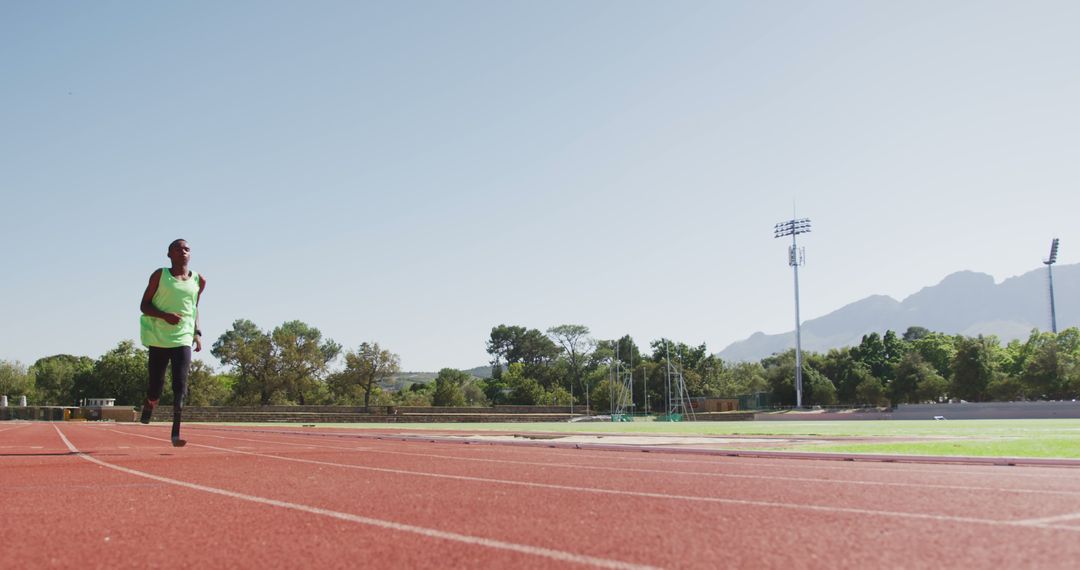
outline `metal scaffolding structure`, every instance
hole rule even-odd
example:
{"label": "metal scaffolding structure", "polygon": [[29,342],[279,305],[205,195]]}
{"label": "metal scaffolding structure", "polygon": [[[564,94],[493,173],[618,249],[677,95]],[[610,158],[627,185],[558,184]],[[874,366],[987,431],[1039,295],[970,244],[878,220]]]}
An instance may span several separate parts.
{"label": "metal scaffolding structure", "polygon": [[681,369],[672,360],[668,342],[665,338],[664,344],[666,365],[666,391],[668,398],[668,408],[667,417],[668,421],[679,421],[685,419],[695,420],[695,418],[692,405]]}
{"label": "metal scaffolding structure", "polygon": [[612,404],[611,409],[612,421],[632,421],[635,405],[633,399],[633,371],[631,367],[624,367],[619,354],[619,346],[616,342],[616,352],[614,369],[610,371],[610,380]]}

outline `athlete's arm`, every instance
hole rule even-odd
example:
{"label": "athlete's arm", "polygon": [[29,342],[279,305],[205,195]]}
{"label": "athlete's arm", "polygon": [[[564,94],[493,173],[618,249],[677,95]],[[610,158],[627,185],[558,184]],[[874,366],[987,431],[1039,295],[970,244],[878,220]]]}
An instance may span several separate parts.
{"label": "athlete's arm", "polygon": [[196,333],[194,337],[195,349],[196,352],[200,352],[202,348],[201,333],[201,329],[199,323],[199,316],[198,305],[202,294],[206,284],[205,276],[199,273],[199,289],[196,300],[195,325]]}
{"label": "athlete's arm", "polygon": [[174,313],[167,313],[158,309],[153,305],[152,300],[157,291],[162,269],[157,269],[151,276],[140,305],[141,312],[145,315],[162,319],[171,324],[175,325],[179,323],[181,319],[181,315]]}

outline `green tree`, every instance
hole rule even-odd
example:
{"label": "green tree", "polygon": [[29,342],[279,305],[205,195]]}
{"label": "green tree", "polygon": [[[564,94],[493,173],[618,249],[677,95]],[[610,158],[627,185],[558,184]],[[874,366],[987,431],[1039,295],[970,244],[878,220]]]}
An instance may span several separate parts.
{"label": "green tree", "polygon": [[569,406],[571,402],[571,396],[569,391],[560,386],[554,386],[544,395],[544,401],[554,406]]}
{"label": "green tree", "polygon": [[188,380],[188,393],[185,399],[185,404],[192,406],[220,406],[228,403],[232,395],[232,386],[234,378],[227,375],[221,375],[215,374],[213,368],[202,361],[194,360],[191,365]]}
{"label": "green tree", "polygon": [[871,374],[876,377],[883,380],[888,378],[888,355],[885,344],[877,333],[872,333],[863,336],[860,345],[851,350],[851,354],[853,359],[866,365],[869,369]]}
{"label": "green tree", "polygon": [[655,362],[664,362],[670,357],[672,361],[678,363],[681,369],[698,371],[708,356],[708,352],[705,342],[695,347],[681,342],[675,342],[665,338],[660,338],[649,343],[653,351],[650,358]]}
{"label": "green tree", "polygon": [[639,348],[630,335],[625,335],[617,340],[598,340],[594,349],[591,353],[586,367],[591,371],[601,366],[605,366],[617,359],[626,367],[634,367],[644,359]]}
{"label": "green tree", "polygon": [[498,405],[508,403],[510,388],[509,383],[500,375],[498,378],[494,377],[484,379],[478,383],[483,392],[486,400],[492,405]]}
{"label": "green tree", "polygon": [[[775,404],[792,406],[796,404],[795,373],[795,356],[794,349],[762,359],[766,377],[773,395],[773,400]],[[804,405],[831,405],[837,402],[837,394],[835,385],[819,371],[807,364],[816,356],[809,352],[803,363],[803,379]]]}
{"label": "green tree", "polygon": [[139,405],[145,400],[148,381],[148,352],[130,340],[120,342],[116,348],[105,353],[94,363],[90,378],[79,376],[76,380],[90,381],[82,386],[76,386],[76,392],[82,392],[80,397],[114,397],[117,405]]}
{"label": "green tree", "polygon": [[582,373],[590,354],[596,345],[595,341],[589,337],[590,331],[585,325],[566,324],[550,328],[546,331],[552,340],[562,348],[569,368],[569,376],[567,383],[571,393],[574,392],[574,385],[581,386]]}
{"label": "green tree", "polygon": [[62,354],[39,359],[30,368],[35,380],[36,401],[41,404],[52,405],[72,405],[78,401],[74,391],[76,379],[79,375],[88,375],[93,369],[93,359],[85,356],[77,356]]}
{"label": "green tree", "polygon": [[[607,413],[612,413],[611,402],[626,397],[625,388],[622,384],[616,383],[612,383],[610,379],[605,378],[597,383],[591,394],[591,398],[596,412]],[[657,410],[667,411],[662,406],[658,406]]]}
{"label": "green tree", "polygon": [[341,353],[341,346],[331,339],[322,340],[322,334],[318,329],[300,321],[294,320],[285,323],[273,330],[271,337],[278,363],[275,367],[288,400],[304,405],[323,388],[323,382],[330,363]]}
{"label": "green tree", "polygon": [[953,359],[952,368],[952,380],[950,393],[955,397],[970,401],[982,401],[986,399],[988,385],[995,373],[994,349],[997,345],[997,338],[980,336],[976,338],[958,337],[956,341],[956,353]]}
{"label": "green tree", "polygon": [[830,349],[817,366],[824,375],[832,380],[836,388],[838,403],[852,403],[856,400],[855,392],[857,387],[870,372],[869,367],[853,358],[851,346],[837,349]]}
{"label": "green tree", "polygon": [[886,365],[883,378],[886,384],[892,381],[894,377],[896,367],[902,359],[911,349],[909,343],[899,338],[893,330],[887,330],[882,340],[885,351],[885,357]]}
{"label": "green tree", "polygon": [[[393,403],[403,406],[409,406],[428,407],[433,405],[434,389],[434,383],[417,383],[411,385],[408,389],[402,390],[395,395]],[[379,390],[378,386],[373,387],[373,399],[375,392]],[[387,404],[378,404],[381,405],[389,405]]]}
{"label": "green tree", "polygon": [[524,335],[527,329],[524,327],[501,324],[492,328],[487,342],[486,349],[488,353],[492,358],[491,362],[492,368],[492,377],[497,379],[501,377],[504,366],[510,362],[511,354],[515,352],[515,342]]}
{"label": "green tree", "polygon": [[500,325],[492,328],[487,347],[488,354],[492,355],[493,375],[501,371],[503,361],[507,364],[518,362],[528,365],[543,365],[558,357],[561,351],[557,345],[537,329],[528,329],[518,326]]}
{"label": "green tree", "polygon": [[288,321],[268,333],[261,330],[252,321],[240,319],[214,343],[211,353],[230,369],[230,376],[236,377],[233,386],[233,401],[240,404],[306,404],[329,400],[329,395],[325,382],[330,363],[340,354],[341,347],[331,339],[323,340],[320,330],[300,321]]}
{"label": "green tree", "polygon": [[1059,370],[1062,377],[1062,383],[1064,387],[1064,398],[1075,398],[1080,397],[1080,330],[1076,327],[1070,327],[1058,333],[1056,338],[1063,359]]}
{"label": "green tree", "polygon": [[267,405],[276,400],[284,400],[285,384],[279,370],[280,364],[274,344],[270,334],[263,332],[251,320],[241,319],[234,322],[231,329],[222,334],[213,345],[211,352],[223,365],[231,367],[236,380],[234,387],[234,401],[241,404],[256,404]]}
{"label": "green tree", "polygon": [[837,403],[836,389],[832,381],[815,369],[811,368],[806,368],[804,375],[804,386],[806,393],[806,403],[813,405],[833,405]]}
{"label": "green tree", "polygon": [[928,363],[923,359],[919,352],[913,350],[903,358],[897,367],[895,373],[895,378],[892,384],[892,397],[895,402],[914,403],[921,401],[936,401],[937,397],[943,395],[945,388],[940,391],[931,390],[932,397],[924,397],[924,386],[928,388],[947,386],[945,379]]}
{"label": "green tree", "polygon": [[765,391],[768,386],[765,375],[765,371],[759,362],[739,362],[729,365],[723,363],[717,376],[715,384],[709,383],[713,397],[734,398],[741,395],[747,395]]}
{"label": "green tree", "polygon": [[[634,380],[633,384],[634,400],[639,411],[652,413],[657,411],[666,412],[665,390],[666,386],[666,366],[649,360],[643,360],[633,371]],[[593,383],[594,386],[608,377],[607,367],[597,370]]]}
{"label": "green tree", "polygon": [[1018,368],[1019,378],[1024,387],[1024,392],[1031,397],[1056,399],[1067,397],[1073,393],[1070,386],[1070,376],[1080,358],[1080,340],[1077,329],[1071,328],[1058,334],[1033,332],[1021,351],[1022,361],[1014,365],[1014,370]]}
{"label": "green tree", "polygon": [[437,406],[458,407],[466,405],[465,395],[462,388],[472,379],[469,375],[459,370],[448,368],[443,368],[438,374],[435,380],[435,386],[432,405]]}
{"label": "green tree", "polygon": [[17,361],[0,360],[0,395],[6,395],[10,397],[26,396],[29,402],[34,402],[34,376],[27,368]]}
{"label": "green tree", "polygon": [[359,405],[363,398],[362,390],[342,371],[332,371],[327,375],[326,380],[327,387],[331,395],[333,403],[336,405],[355,406]]}
{"label": "green tree", "polygon": [[369,411],[371,395],[374,388],[379,381],[395,375],[400,371],[400,360],[399,356],[387,350],[383,349],[375,342],[365,342],[355,351],[346,353],[346,367],[340,377],[341,381],[340,386],[353,389],[353,393],[358,390],[363,393],[365,410]]}
{"label": "green tree", "polygon": [[724,361],[717,356],[709,354],[699,364],[697,369],[693,371],[693,378],[688,376],[686,380],[688,389],[691,396],[718,397],[718,392],[717,388],[726,367]]}
{"label": "green tree", "polygon": [[876,406],[883,406],[888,405],[888,401],[883,383],[876,377],[870,375],[862,380],[856,389],[856,400],[858,403]]}
{"label": "green tree", "polygon": [[462,386],[462,391],[466,406],[477,407],[486,407],[490,405],[489,401],[484,390],[484,384],[482,380],[472,378]]}
{"label": "green tree", "polygon": [[920,326],[910,326],[903,334],[902,339],[907,342],[913,342],[929,336],[932,332],[928,329]]}
{"label": "green tree", "polygon": [[919,381],[915,394],[916,398],[918,402],[938,402],[943,400],[949,393],[950,384],[948,380],[936,373],[925,376],[924,380]]}
{"label": "green tree", "polygon": [[987,384],[987,392],[992,399],[998,401],[1014,401],[1024,398],[1025,387],[1023,383],[1015,377],[1004,373],[996,373],[991,381]]}
{"label": "green tree", "polygon": [[545,389],[534,379],[525,376],[525,364],[518,362],[510,364],[503,376],[510,389],[507,403],[515,405],[537,405],[545,403]]}
{"label": "green tree", "polygon": [[957,339],[962,337],[945,335],[940,333],[931,333],[912,342],[912,349],[919,353],[923,360],[932,365],[941,377],[951,378],[952,363],[956,353],[956,345]]}

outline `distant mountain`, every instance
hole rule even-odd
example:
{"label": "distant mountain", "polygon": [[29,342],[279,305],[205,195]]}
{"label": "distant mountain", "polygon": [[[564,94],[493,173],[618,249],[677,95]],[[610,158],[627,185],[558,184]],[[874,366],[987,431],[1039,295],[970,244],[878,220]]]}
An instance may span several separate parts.
{"label": "distant mountain", "polygon": [[[873,332],[881,334],[890,329],[901,335],[909,326],[920,326],[938,332],[969,335],[995,335],[1004,342],[1027,338],[1032,329],[1050,330],[1050,315],[1046,268],[1040,268],[996,284],[990,275],[969,271],[961,271],[947,276],[939,284],[925,288],[901,301],[878,294],[852,303],[824,316],[804,322],[802,326],[802,350],[819,352],[859,344],[863,335]],[[1080,306],[1075,302],[1080,296],[1080,264],[1054,266],[1054,283],[1058,330],[1080,325]],[[745,340],[734,342],[717,354],[726,361],[753,361],[794,347],[794,331],[770,336],[758,331]]]}
{"label": "distant mountain", "polygon": [[479,378],[492,378],[492,369],[491,365],[483,365],[478,367],[466,370],[464,372],[474,377]]}
{"label": "distant mountain", "polygon": [[[399,390],[407,388],[413,384],[427,384],[433,382],[438,375],[438,372],[399,372],[397,375],[387,378],[380,382],[380,386],[384,389],[391,390]],[[491,378],[491,367],[488,365],[462,371],[476,378]]]}

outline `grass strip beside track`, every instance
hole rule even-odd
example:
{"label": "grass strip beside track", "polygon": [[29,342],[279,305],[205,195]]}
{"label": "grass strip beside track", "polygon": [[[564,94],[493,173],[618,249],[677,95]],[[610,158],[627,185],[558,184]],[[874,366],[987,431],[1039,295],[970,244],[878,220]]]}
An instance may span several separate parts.
{"label": "grass strip beside track", "polygon": [[1017,438],[985,441],[945,441],[889,443],[861,443],[837,445],[794,446],[790,449],[805,451],[861,453],[909,455],[955,456],[970,457],[1010,457],[1080,459],[1080,443],[1075,439],[1055,439]]}
{"label": "grass strip beside track", "polygon": [[[316,424],[314,429],[325,428],[407,432],[417,430],[433,430],[481,434],[487,432],[578,434],[715,436],[734,435],[829,437],[853,440],[803,443],[794,441],[780,447],[769,445],[759,449],[879,454],[989,457],[1080,458],[1080,419],[1042,419],[1038,420],[978,420],[924,421],[912,420],[737,422],[661,422],[657,421],[566,423],[456,423]],[[249,424],[226,425],[257,425],[283,427],[283,423]],[[755,445],[740,445],[740,449],[755,449]]]}

